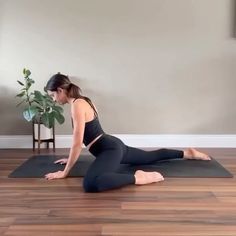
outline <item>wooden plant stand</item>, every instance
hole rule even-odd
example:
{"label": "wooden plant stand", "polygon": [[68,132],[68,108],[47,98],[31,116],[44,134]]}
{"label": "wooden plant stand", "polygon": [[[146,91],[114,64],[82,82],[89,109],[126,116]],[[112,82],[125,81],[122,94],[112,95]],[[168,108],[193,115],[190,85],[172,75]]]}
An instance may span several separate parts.
{"label": "wooden plant stand", "polygon": [[[41,138],[40,129],[40,125],[43,125],[37,122],[33,121],[32,122],[33,138],[33,150],[35,153],[35,145],[37,142],[37,149],[38,153],[40,153],[41,143],[46,143],[46,146],[48,150],[49,148],[49,144],[52,143],[53,145],[53,152],[55,152],[55,126],[52,127],[52,138],[47,139],[43,139]],[[34,127],[35,127],[36,124],[37,125],[37,129],[38,133],[36,138],[36,136]]]}

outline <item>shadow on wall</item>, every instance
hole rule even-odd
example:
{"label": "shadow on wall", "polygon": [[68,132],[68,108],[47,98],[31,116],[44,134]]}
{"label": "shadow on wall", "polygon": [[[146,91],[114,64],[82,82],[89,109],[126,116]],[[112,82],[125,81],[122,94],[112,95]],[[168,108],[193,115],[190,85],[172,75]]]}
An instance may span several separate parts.
{"label": "shadow on wall", "polygon": [[231,36],[234,38],[236,38],[236,0],[231,0],[231,23],[232,21],[231,26]]}
{"label": "shadow on wall", "polygon": [[[98,110],[98,112],[101,124],[105,132],[114,134],[115,133],[134,133],[136,132],[141,133],[142,130],[138,130],[137,126],[136,124],[141,122],[142,117],[136,113],[139,112],[138,104],[133,104],[132,99],[126,94],[122,91],[118,91],[114,86],[108,83],[104,85],[104,80],[102,79],[99,81],[97,78],[93,80],[92,78],[79,78],[75,76],[70,76],[71,81],[77,85],[82,88],[82,95],[89,97],[95,105]],[[134,119],[137,122],[133,122]]]}
{"label": "shadow on wall", "polygon": [[16,107],[16,106],[20,101],[19,99],[15,97],[16,93],[8,88],[4,86],[0,86],[0,125],[0,135],[23,135],[30,134],[32,133],[31,128],[31,123],[29,123],[25,120],[24,119],[22,113],[23,109],[23,105],[22,107]]}
{"label": "shadow on wall", "polygon": [[[96,107],[98,111],[99,119],[101,123],[103,130],[107,133],[128,133],[129,131],[126,126],[129,128],[133,125],[128,122],[123,120],[127,120],[127,116],[123,113],[119,112],[121,107],[130,107],[130,110],[133,106],[129,103],[129,98],[115,89],[114,88],[110,88],[108,84],[104,85],[104,79],[99,80],[98,78],[91,78],[81,77],[69,75],[71,82],[77,85],[81,88],[83,96],[89,97]],[[64,106],[64,113],[66,121],[62,126],[57,124],[56,127],[56,134],[60,134],[64,135],[66,134],[71,135],[72,131],[71,118],[69,105],[68,104]],[[135,114],[130,111],[129,113],[129,117],[135,116]]]}

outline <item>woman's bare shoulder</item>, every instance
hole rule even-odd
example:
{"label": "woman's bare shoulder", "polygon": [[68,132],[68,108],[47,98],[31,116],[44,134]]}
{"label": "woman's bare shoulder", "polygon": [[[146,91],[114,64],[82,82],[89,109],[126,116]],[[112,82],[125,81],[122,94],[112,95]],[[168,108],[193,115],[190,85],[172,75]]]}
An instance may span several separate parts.
{"label": "woman's bare shoulder", "polygon": [[73,101],[75,102],[72,103],[71,110],[72,114],[74,112],[82,111],[80,112],[85,111],[86,111],[87,107],[87,106],[84,100],[82,99],[77,99]]}
{"label": "woman's bare shoulder", "polygon": [[85,99],[79,98],[77,99],[73,102],[73,104],[74,106],[88,108],[90,107],[90,105]]}
{"label": "woman's bare shoulder", "polygon": [[[72,109],[76,109],[74,110],[80,109],[84,110],[86,112],[91,112],[89,111],[93,110],[90,104],[84,99],[79,98],[77,99],[73,102],[73,104]],[[93,102],[92,103],[93,105],[97,112],[97,109]]]}

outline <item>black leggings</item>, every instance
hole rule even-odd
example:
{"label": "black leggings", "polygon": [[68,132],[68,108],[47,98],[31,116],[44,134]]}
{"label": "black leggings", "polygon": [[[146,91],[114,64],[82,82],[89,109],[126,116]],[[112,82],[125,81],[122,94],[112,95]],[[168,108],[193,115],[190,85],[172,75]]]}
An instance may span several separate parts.
{"label": "black leggings", "polygon": [[135,183],[135,178],[133,174],[127,174],[117,173],[120,164],[149,164],[161,160],[174,159],[179,158],[183,158],[183,151],[167,149],[162,149],[151,151],[146,151],[136,148],[125,145],[121,140],[113,136],[106,134],[104,134],[91,146],[89,150],[96,158],[88,170],[84,179],[83,185],[86,192],[99,192],[107,190],[121,187],[126,185]]}

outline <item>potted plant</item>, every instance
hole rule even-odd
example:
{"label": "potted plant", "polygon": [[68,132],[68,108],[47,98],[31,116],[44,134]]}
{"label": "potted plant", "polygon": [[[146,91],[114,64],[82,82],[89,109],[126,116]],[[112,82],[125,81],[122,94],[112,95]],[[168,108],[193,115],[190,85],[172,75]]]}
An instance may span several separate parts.
{"label": "potted plant", "polygon": [[[51,139],[53,134],[53,128],[56,120],[60,124],[64,123],[65,120],[63,114],[63,108],[55,104],[52,98],[44,90],[44,94],[37,90],[31,91],[31,87],[35,82],[31,77],[30,79],[31,71],[24,68],[23,71],[24,78],[23,81],[17,80],[21,87],[20,93],[15,96],[19,97],[22,101],[16,106],[18,106],[24,103],[25,107],[23,111],[23,116],[26,120],[30,122],[32,121],[34,125],[34,137],[38,137],[40,132],[40,140]],[[40,124],[40,130],[38,127]]]}

